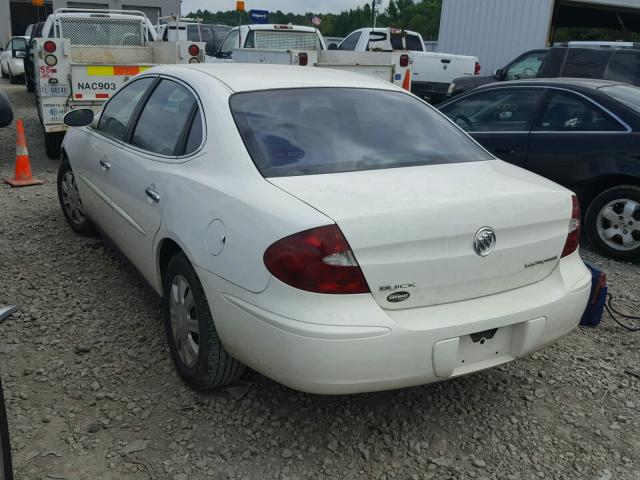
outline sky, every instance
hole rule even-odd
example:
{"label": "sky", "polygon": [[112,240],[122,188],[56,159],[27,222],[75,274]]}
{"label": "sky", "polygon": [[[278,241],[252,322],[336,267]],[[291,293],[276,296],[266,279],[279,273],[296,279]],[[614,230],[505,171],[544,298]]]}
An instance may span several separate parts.
{"label": "sky", "polygon": [[[254,9],[275,11],[280,10],[286,13],[290,12],[297,13],[313,12],[324,13],[335,13],[362,5],[372,0],[245,0],[245,6],[246,10]],[[235,0],[182,0],[182,13],[185,14],[198,9],[214,11],[222,11],[235,9],[236,4]],[[382,7],[386,8],[387,1],[383,0]]]}

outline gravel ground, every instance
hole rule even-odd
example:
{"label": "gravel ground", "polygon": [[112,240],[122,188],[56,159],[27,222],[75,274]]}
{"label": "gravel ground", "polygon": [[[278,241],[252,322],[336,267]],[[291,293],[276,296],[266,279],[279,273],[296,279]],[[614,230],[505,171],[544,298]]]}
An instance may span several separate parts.
{"label": "gravel ground", "polygon": [[[292,391],[252,372],[231,389],[204,395],[188,390],[174,372],[163,331],[159,301],[103,241],[80,239],[66,226],[54,193],[57,163],[46,159],[32,96],[21,86],[9,86],[5,80],[0,86],[10,94],[18,118],[24,118],[34,174],[46,184],[17,190],[0,186],[0,304],[20,303],[23,309],[0,327],[0,365],[6,392],[17,479],[171,479],[230,478],[318,479],[385,478],[412,479],[640,479],[640,380],[625,372],[626,368],[640,369],[640,333],[628,333],[607,317],[599,328],[579,328],[558,343],[528,358],[493,370],[437,384],[383,393],[338,397],[313,396]],[[583,248],[584,256],[606,270],[619,307],[631,311],[640,303],[640,266],[609,261]],[[0,130],[0,178],[11,173],[14,156],[14,127]]]}

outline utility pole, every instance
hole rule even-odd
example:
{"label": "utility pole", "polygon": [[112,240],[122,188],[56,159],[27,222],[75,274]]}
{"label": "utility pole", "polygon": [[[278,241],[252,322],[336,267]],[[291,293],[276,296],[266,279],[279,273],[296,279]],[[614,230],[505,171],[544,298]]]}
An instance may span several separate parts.
{"label": "utility pole", "polygon": [[372,0],[372,8],[371,6],[372,14],[372,27],[374,28],[376,27],[377,13],[377,6],[382,4],[382,0]]}

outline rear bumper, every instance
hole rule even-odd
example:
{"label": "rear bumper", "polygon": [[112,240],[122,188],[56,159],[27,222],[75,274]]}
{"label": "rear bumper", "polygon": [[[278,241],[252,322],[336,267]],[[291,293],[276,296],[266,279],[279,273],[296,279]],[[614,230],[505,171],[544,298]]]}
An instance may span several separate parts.
{"label": "rear bumper", "polygon": [[[525,356],[569,333],[578,323],[588,300],[592,278],[577,253],[564,259],[549,277],[538,283],[503,293],[475,299],[428,307],[391,311],[381,309],[370,295],[336,296],[322,296],[296,291],[274,280],[262,294],[250,294],[201,269],[198,273],[209,299],[218,332],[227,350],[245,364],[267,376],[294,389],[321,394],[345,394],[398,388],[439,381],[482,370]],[[480,338],[471,339],[470,334],[488,331],[483,342]]]}

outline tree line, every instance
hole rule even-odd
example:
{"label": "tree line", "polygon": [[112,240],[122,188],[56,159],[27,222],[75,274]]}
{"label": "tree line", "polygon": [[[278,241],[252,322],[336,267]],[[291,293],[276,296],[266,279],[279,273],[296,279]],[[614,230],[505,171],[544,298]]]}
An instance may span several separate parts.
{"label": "tree line", "polygon": [[[437,40],[442,4],[442,0],[422,0],[415,2],[411,0],[390,0],[389,5],[386,9],[378,14],[375,26],[403,28],[421,33],[425,40]],[[311,12],[303,14],[285,13],[281,11],[270,12],[269,23],[302,25],[313,26],[311,20],[315,15],[321,19],[321,25],[318,27],[324,36],[342,37],[359,28],[372,26],[373,21],[371,3],[366,3],[361,6],[335,14],[318,14]],[[220,23],[230,25],[237,25],[240,19],[244,25],[250,22],[248,12],[239,13],[231,10],[214,12],[199,9],[186,15],[192,18],[199,18],[206,23]]]}

